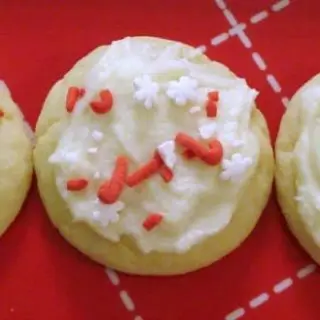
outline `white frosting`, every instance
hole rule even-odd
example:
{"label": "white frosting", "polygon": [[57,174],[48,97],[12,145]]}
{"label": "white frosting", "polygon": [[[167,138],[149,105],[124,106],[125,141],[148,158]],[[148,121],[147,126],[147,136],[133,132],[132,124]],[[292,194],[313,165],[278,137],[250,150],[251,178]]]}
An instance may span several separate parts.
{"label": "white frosting", "polygon": [[[62,134],[56,150],[49,160],[54,165],[58,191],[66,202],[75,220],[83,220],[102,236],[112,241],[119,241],[122,235],[131,236],[143,252],[157,251],[164,252],[184,252],[200,241],[220,231],[228,225],[237,206],[242,188],[255,171],[260,150],[259,141],[250,129],[250,118],[257,92],[249,88],[244,80],[221,77],[211,63],[201,63],[192,61],[192,50],[180,44],[161,46],[149,44],[142,40],[128,38],[111,44],[101,59],[88,74],[85,84],[86,94],[76,105],[68,127]],[[114,168],[116,158],[120,155],[125,155],[129,158],[131,172],[150,160],[157,149],[165,164],[173,170],[174,178],[167,184],[156,174],[134,188],[126,187],[117,203],[110,205],[102,204],[97,198],[97,190],[103,181],[110,178]],[[202,130],[202,134],[219,139],[224,147],[224,158],[221,165],[210,166],[198,159],[186,160],[173,142],[178,132],[183,132],[200,140],[199,128],[214,128],[216,130]],[[114,100],[112,110],[104,115],[93,115],[88,105],[101,89],[106,88],[112,92]],[[189,110],[196,105],[203,107],[209,91],[219,91],[218,113],[216,118],[207,118],[204,111],[190,114]],[[65,186],[67,180],[76,176],[86,177],[90,182],[88,187],[80,193],[67,192]],[[161,212],[164,217],[160,225],[147,232],[142,225],[149,212]],[[96,148],[98,152],[88,152]]]}
{"label": "white frosting", "polygon": [[294,160],[296,161],[297,175],[297,194],[296,198],[299,212],[306,226],[312,235],[317,244],[320,245],[320,150],[319,145],[320,129],[320,125],[319,121],[320,117],[320,86],[313,85],[305,88],[301,95],[303,109],[300,115],[300,120],[302,125],[302,129],[294,151]]}

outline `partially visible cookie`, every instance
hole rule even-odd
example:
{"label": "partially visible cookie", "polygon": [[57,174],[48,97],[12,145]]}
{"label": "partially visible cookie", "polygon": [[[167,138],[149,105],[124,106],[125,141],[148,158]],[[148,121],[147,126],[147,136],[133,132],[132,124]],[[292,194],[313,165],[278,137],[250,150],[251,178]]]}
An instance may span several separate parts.
{"label": "partially visible cookie", "polygon": [[33,169],[32,162],[32,132],[29,126],[27,125],[19,108],[13,101],[9,90],[3,81],[0,81],[0,235],[3,234],[16,217],[20,210],[30,187]]}
{"label": "partially visible cookie", "polygon": [[307,252],[320,264],[320,74],[314,77],[299,89],[290,102],[287,110],[281,122],[280,129],[276,143],[276,181],[278,197],[279,202],[290,229]]}

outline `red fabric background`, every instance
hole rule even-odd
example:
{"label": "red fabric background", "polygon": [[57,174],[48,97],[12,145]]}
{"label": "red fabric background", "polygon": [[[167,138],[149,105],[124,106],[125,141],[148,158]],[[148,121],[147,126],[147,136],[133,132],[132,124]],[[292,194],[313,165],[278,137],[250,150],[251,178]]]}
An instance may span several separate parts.
{"label": "red fabric background", "polygon": [[[320,278],[317,271],[304,280],[297,280],[296,271],[312,262],[287,231],[274,197],[270,202],[253,234],[240,248],[213,266],[186,276],[167,278],[145,278],[120,275],[120,286],[111,285],[102,267],[90,261],[68,245],[51,226],[40,203],[36,188],[34,187],[18,219],[3,237],[0,244],[0,319],[37,320],[43,319],[52,320],[63,319],[76,320],[133,320],[138,313],[144,320],[224,319],[227,314],[239,307],[245,308],[246,312],[242,319],[262,319],[315,320],[320,318],[320,306],[317,292],[320,288]],[[219,34],[228,31],[230,27],[222,12],[212,0],[165,0],[109,1],[105,0],[53,1],[48,0],[36,1],[0,0],[0,77],[6,81],[29,122],[34,126],[44,99],[49,89],[78,59],[97,46],[125,36],[136,35],[150,35],[166,37],[195,45],[206,45],[209,56],[228,65],[238,74],[248,79],[249,83],[261,92],[258,102],[268,121],[274,140],[284,108],[280,97],[292,95],[299,86],[319,71],[320,2],[316,0],[296,0],[280,12],[271,12],[272,0],[231,0],[226,3],[238,20],[247,24],[246,32],[254,46],[247,50],[235,35],[217,47],[210,46],[210,39]],[[136,305],[135,312],[126,311],[119,297],[119,289],[127,290]],[[288,276],[294,279],[293,285],[281,294],[276,295],[271,291],[274,285]],[[248,301],[265,291],[270,295],[269,301],[255,309],[250,309]],[[271,90],[266,80],[266,73],[274,74],[282,86],[282,92],[278,94]],[[250,55],[255,51],[260,52],[267,65],[266,72],[258,70]],[[262,10],[269,10],[268,18],[256,24],[250,24],[250,17]]]}

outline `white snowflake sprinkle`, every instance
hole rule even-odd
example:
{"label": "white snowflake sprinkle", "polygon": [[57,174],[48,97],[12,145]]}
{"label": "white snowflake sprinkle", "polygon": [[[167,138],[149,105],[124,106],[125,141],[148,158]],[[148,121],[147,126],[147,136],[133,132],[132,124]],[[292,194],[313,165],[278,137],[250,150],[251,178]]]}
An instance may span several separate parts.
{"label": "white snowflake sprinkle", "polygon": [[252,158],[243,156],[239,153],[236,153],[232,155],[230,161],[229,159],[225,159],[222,161],[222,165],[223,171],[220,175],[221,180],[230,180],[234,182],[238,181],[240,180],[242,176],[252,164],[253,162]]}
{"label": "white snowflake sprinkle", "polygon": [[143,75],[142,77],[138,77],[134,79],[134,85],[135,89],[134,98],[139,101],[143,103],[146,109],[151,109],[152,107],[155,103],[159,89],[159,84],[153,81],[149,75]]}
{"label": "white snowflake sprinkle", "polygon": [[188,101],[196,101],[198,97],[198,92],[197,90],[198,86],[198,81],[189,77],[183,76],[177,81],[170,81],[169,84],[167,91],[167,95],[172,99],[174,100],[177,105],[181,106],[185,105]]}
{"label": "white snowflake sprinkle", "polygon": [[208,139],[212,137],[216,132],[217,127],[215,123],[213,122],[200,126],[202,127],[199,127],[199,131],[200,135],[203,139]]}
{"label": "white snowflake sprinkle", "polygon": [[98,171],[94,173],[94,179],[100,179],[101,177],[100,171],[99,173]]}

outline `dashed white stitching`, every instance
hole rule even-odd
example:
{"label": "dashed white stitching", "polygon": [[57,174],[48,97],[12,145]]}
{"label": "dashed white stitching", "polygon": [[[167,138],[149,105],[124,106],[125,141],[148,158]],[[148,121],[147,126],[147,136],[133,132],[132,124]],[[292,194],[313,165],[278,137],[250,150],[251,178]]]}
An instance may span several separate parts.
{"label": "dashed white stitching", "polygon": [[273,292],[277,294],[282,292],[289,288],[293,283],[293,280],[291,278],[287,278],[278,283],[273,287]]}
{"label": "dashed white stitching", "polygon": [[226,9],[226,5],[224,0],[217,0],[216,3],[218,7],[222,10]]}
{"label": "dashed white stitching", "polygon": [[273,90],[273,91],[277,93],[281,92],[281,87],[280,85],[274,76],[275,75],[269,74],[267,74],[266,79],[270,86]]}
{"label": "dashed white stitching", "polygon": [[244,31],[246,27],[247,26],[243,23],[241,23],[236,25],[228,31],[231,36],[237,35],[239,39],[246,48],[250,48],[252,45],[251,41],[247,36]]}
{"label": "dashed white stitching", "polygon": [[207,49],[205,45],[201,45],[195,48],[198,52],[203,53],[207,50]]}
{"label": "dashed white stitching", "polygon": [[121,290],[119,294],[124,306],[125,306],[128,311],[133,311],[135,310],[135,306],[132,300],[127,291],[123,290]]}
{"label": "dashed white stitching", "polygon": [[255,62],[259,69],[263,71],[266,70],[267,67],[265,62],[259,53],[255,52],[253,52],[252,55],[253,61]]}
{"label": "dashed white stitching", "polygon": [[225,16],[227,20],[230,24],[230,25],[234,27],[235,26],[238,24],[237,21],[234,16],[229,9],[225,9],[224,8],[223,13]]}
{"label": "dashed white stitching", "polygon": [[282,0],[280,1],[279,1],[271,6],[271,8],[274,12],[278,12],[280,11],[286,7],[290,4],[290,1],[288,0]]}
{"label": "dashed white stitching", "polygon": [[[292,286],[294,282],[293,278],[288,277],[274,285],[273,290],[274,294],[279,294],[286,290]],[[300,280],[304,279],[316,271],[317,267],[315,264],[310,264],[298,270],[296,274],[296,280],[300,279]],[[252,308],[256,308],[267,302],[270,298],[270,295],[266,292],[264,292],[249,301],[249,306]],[[236,309],[227,315],[225,316],[225,320],[235,320],[240,318],[244,316],[246,312],[245,308],[240,308]]]}
{"label": "dashed white stitching", "polygon": [[230,36],[226,33],[221,33],[223,34],[218,35],[215,37],[211,39],[211,44],[214,46],[216,46],[227,40],[229,37]]}
{"label": "dashed white stitching", "polygon": [[120,284],[120,280],[117,274],[114,270],[108,268],[105,270],[108,277],[110,281],[113,285],[118,286]]}
{"label": "dashed white stitching", "polygon": [[289,103],[289,99],[286,97],[282,97],[282,99],[281,100],[285,108],[287,108]]}
{"label": "dashed white stitching", "polygon": [[244,315],[245,314],[245,310],[243,308],[239,308],[230,313],[225,317],[225,320],[234,320],[238,319]]}
{"label": "dashed white stitching", "polygon": [[302,279],[306,277],[315,271],[317,267],[315,264],[311,264],[301,269],[297,272],[297,277],[300,279]]}
{"label": "dashed white stitching", "polygon": [[250,22],[253,24],[255,24],[259,22],[260,22],[268,17],[268,13],[265,9],[264,11],[262,11],[254,15],[250,18]]}
{"label": "dashed white stitching", "polygon": [[[135,311],[135,305],[132,299],[127,291],[119,288],[119,295],[123,305],[128,311],[133,312]],[[105,271],[106,275],[107,275],[109,280],[114,286],[119,287],[120,285],[120,279],[117,273],[113,270],[109,268],[106,268]],[[135,315],[134,320],[143,320],[141,316],[139,315]]]}
{"label": "dashed white stitching", "polygon": [[264,303],[268,301],[269,297],[269,294],[265,293],[263,293],[258,296],[254,298],[249,302],[249,306],[252,308],[256,308]]}

